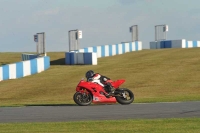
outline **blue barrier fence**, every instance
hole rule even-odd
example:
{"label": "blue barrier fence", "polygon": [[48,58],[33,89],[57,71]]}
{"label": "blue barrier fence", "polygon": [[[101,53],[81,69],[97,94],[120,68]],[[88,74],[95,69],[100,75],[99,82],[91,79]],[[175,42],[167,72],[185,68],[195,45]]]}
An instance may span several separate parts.
{"label": "blue barrier fence", "polygon": [[43,56],[45,57],[41,57],[30,60],[18,62],[16,63],[4,65],[0,67],[0,81],[10,79],[15,79],[23,77],[34,74],[39,73],[49,68],[50,66],[50,58],[47,56]]}
{"label": "blue barrier fence", "polygon": [[199,47],[200,47],[200,41],[186,41],[185,48]]}
{"label": "blue barrier fence", "polygon": [[88,53],[90,52],[86,53],[72,52],[69,52],[65,53],[65,64],[70,65],[84,65],[82,64],[87,65],[97,65],[97,54],[95,53]]}
{"label": "blue barrier fence", "polygon": [[123,43],[119,44],[107,45],[97,46],[89,47],[81,49],[77,50],[79,51],[69,52],[65,53],[65,64],[72,65],[78,64],[91,65],[97,65],[97,58],[99,58],[104,57],[117,55],[126,53],[127,52],[137,51],[142,50],[142,42],[140,41],[134,41],[136,42]]}
{"label": "blue barrier fence", "polygon": [[39,55],[33,54],[31,54],[23,53],[21,59],[22,57],[22,61],[34,59],[39,57]]}
{"label": "blue barrier fence", "polygon": [[136,42],[123,43],[119,44],[107,45],[97,46],[89,47],[77,50],[79,51],[77,52],[84,52],[82,53],[88,52],[92,52],[97,53],[97,58],[99,58],[104,57],[117,55],[126,53],[127,52],[137,51],[142,50],[142,42],[140,41],[134,41]]}
{"label": "blue barrier fence", "polygon": [[169,48],[189,48],[200,47],[200,41],[187,41],[184,39],[180,39],[182,40],[167,40],[152,42],[150,42],[150,49],[154,49]]}

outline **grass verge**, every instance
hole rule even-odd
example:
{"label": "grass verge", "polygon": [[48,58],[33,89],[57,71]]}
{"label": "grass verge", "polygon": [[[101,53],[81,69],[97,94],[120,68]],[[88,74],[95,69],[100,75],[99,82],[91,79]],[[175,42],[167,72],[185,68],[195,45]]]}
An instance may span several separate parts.
{"label": "grass verge", "polygon": [[181,119],[153,119],[147,120],[149,119],[137,120],[123,120],[117,121],[119,120],[99,121],[75,122],[68,122],[46,123],[18,123],[0,124],[0,129],[1,133],[54,133],[62,133],[60,132],[70,133],[120,133],[124,132],[129,133],[196,133],[200,132],[200,118],[185,118]]}

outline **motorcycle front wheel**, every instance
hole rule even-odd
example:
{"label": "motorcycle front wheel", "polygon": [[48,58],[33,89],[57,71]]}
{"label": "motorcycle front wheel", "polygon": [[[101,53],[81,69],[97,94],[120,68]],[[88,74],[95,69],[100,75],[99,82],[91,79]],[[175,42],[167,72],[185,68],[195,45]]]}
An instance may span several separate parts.
{"label": "motorcycle front wheel", "polygon": [[73,97],[74,102],[79,105],[82,106],[86,106],[91,104],[92,102],[92,95],[89,93],[84,93],[76,92]]}
{"label": "motorcycle front wheel", "polygon": [[116,92],[118,96],[116,96],[116,99],[118,103],[123,104],[131,104],[134,100],[134,95],[132,91],[128,89],[124,88],[125,89],[119,89],[121,88],[117,89],[116,88]]}

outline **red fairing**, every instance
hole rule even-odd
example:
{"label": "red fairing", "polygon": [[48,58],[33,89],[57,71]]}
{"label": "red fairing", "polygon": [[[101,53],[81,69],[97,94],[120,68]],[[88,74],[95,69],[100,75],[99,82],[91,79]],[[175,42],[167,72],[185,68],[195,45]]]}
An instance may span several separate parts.
{"label": "red fairing", "polygon": [[[106,96],[105,98],[105,94],[107,94],[107,93],[102,86],[96,83],[84,81],[85,80],[81,80],[77,86],[76,89],[76,91],[83,93],[85,92],[90,93],[93,95],[93,103],[116,103],[116,98],[111,96],[112,97],[107,98]],[[109,80],[106,82],[110,82],[114,88],[118,88],[119,86],[125,82],[125,80],[117,80],[115,81]]]}
{"label": "red fairing", "polygon": [[118,87],[126,81],[122,79],[114,81],[110,80],[105,81],[108,82],[110,82],[114,88],[120,88]]}
{"label": "red fairing", "polygon": [[84,89],[88,90],[86,91],[93,93],[98,92],[102,91],[100,92],[106,93],[103,87],[100,85],[96,83],[91,82],[87,82],[83,80],[81,80],[77,86],[76,91],[80,91]]}

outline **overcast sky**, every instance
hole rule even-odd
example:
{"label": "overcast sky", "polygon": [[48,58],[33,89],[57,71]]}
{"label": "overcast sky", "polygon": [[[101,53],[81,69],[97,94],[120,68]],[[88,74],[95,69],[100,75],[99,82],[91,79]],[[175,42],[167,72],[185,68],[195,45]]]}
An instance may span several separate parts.
{"label": "overcast sky", "polygon": [[177,39],[200,40],[200,0],[0,0],[0,52],[36,52],[36,44],[33,39],[33,35],[39,32],[46,32],[46,52],[55,51],[68,51],[68,31],[71,30],[78,29],[83,31],[83,37],[80,41],[80,47],[82,48],[90,46],[116,44],[127,41],[131,41],[131,35],[128,28],[133,25],[138,25],[139,31],[139,39],[143,44],[143,48],[149,48],[149,41],[154,41],[155,35],[154,36],[155,30],[154,29],[155,25],[166,24],[169,26],[169,30],[167,34],[167,39]]}

